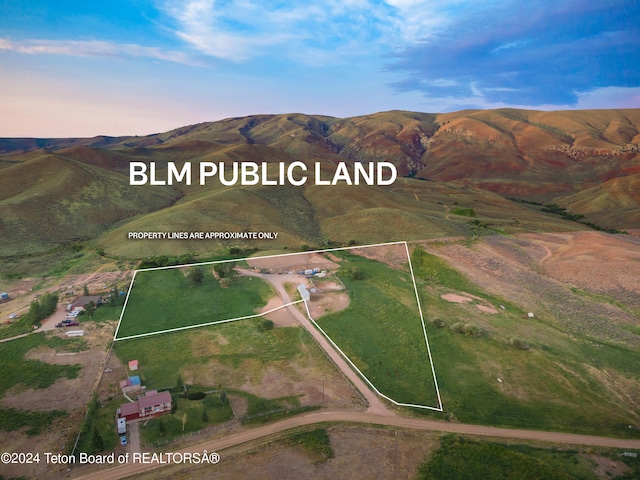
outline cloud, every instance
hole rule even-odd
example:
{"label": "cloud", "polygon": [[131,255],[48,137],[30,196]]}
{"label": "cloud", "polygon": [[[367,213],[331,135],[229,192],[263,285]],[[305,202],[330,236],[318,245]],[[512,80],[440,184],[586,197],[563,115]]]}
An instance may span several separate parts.
{"label": "cloud", "polygon": [[[636,20],[640,15],[640,5],[635,2],[616,0],[605,2],[585,2],[573,0],[548,0],[540,2],[458,2],[456,7],[445,12],[435,28],[413,43],[397,51],[390,60],[387,69],[404,77],[392,84],[397,92],[420,91],[429,97],[482,98],[485,102],[535,106],[546,105],[576,105],[582,92],[608,87],[635,87],[640,85],[640,28]],[[413,2],[394,0],[405,9]]]}
{"label": "cloud", "polygon": [[160,3],[160,8],[167,17],[168,23],[176,36],[199,53],[219,58],[240,62],[259,57],[267,57],[293,59],[304,62],[307,57],[310,63],[329,62],[331,54],[334,60],[342,56],[366,56],[378,53],[389,45],[398,45],[400,19],[391,5],[379,0],[332,0],[301,2],[242,0],[171,0]]}
{"label": "cloud", "polygon": [[87,41],[63,40],[34,40],[12,41],[5,39],[0,39],[0,49],[25,54],[61,55],[85,57],[142,57],[190,65],[199,65],[198,61],[192,56],[178,51],[167,50],[156,47],[150,47],[133,44],[123,44],[97,40]]}

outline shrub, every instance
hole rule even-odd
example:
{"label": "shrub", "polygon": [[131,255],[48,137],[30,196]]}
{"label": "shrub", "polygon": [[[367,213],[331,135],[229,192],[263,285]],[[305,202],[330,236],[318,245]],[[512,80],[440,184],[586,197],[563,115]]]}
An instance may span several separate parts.
{"label": "shrub", "polygon": [[364,278],[364,274],[363,271],[356,267],[353,267],[350,274],[351,278],[355,280],[361,280]]}
{"label": "shrub", "polygon": [[206,394],[203,392],[191,392],[187,394],[186,398],[189,400],[201,400],[205,398]]}
{"label": "shrub", "polygon": [[467,324],[459,322],[451,326],[451,330],[456,333],[464,334],[465,336],[474,337],[478,337],[481,335],[481,331],[479,327],[473,324]]}
{"label": "shrub", "polygon": [[481,333],[480,328],[475,325],[471,324],[468,324],[464,326],[464,332],[465,336],[475,337],[479,337]]}
{"label": "shrub", "polygon": [[531,348],[531,346],[524,340],[516,338],[515,338],[511,340],[511,345],[517,349],[523,350],[527,350]]}
{"label": "shrub", "polygon": [[469,217],[476,217],[476,213],[473,208],[463,208],[457,207],[451,210],[452,214]]}
{"label": "shrub", "polygon": [[465,327],[464,323],[460,322],[457,322],[451,326],[451,330],[455,333],[459,333],[464,334],[465,328]]}
{"label": "shrub", "polygon": [[443,328],[445,325],[445,323],[442,319],[438,318],[437,318],[432,321],[432,322],[435,328]]}
{"label": "shrub", "polygon": [[264,319],[259,322],[257,327],[258,331],[263,332],[271,330],[274,328],[274,322],[270,320],[266,319]]}
{"label": "shrub", "polygon": [[187,278],[188,282],[192,285],[197,285],[202,283],[204,277],[204,273],[202,268],[200,267],[192,267],[187,274]]}

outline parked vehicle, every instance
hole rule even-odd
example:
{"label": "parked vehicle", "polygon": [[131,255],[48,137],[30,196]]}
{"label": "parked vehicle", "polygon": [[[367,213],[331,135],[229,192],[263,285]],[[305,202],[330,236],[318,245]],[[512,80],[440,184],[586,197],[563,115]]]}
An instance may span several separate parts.
{"label": "parked vehicle", "polygon": [[124,435],[120,437],[120,442],[121,446],[126,446],[127,444],[127,439],[126,435]]}

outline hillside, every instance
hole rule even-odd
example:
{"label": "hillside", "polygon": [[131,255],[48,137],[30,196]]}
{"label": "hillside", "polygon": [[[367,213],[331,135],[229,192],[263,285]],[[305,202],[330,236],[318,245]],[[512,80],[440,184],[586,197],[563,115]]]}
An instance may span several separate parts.
{"label": "hillside", "polygon": [[[640,172],[640,113],[639,109],[549,112],[502,109],[434,114],[394,111],[344,119],[306,114],[258,115],[198,124],[143,137],[97,137],[89,139],[0,139],[0,170],[1,256],[10,256],[39,253],[87,239],[112,254],[127,257],[144,255],[150,244],[123,242],[126,232],[134,230],[274,230],[282,234],[276,247],[325,244],[329,242],[371,242],[504,232],[565,231],[588,228],[542,211],[538,206],[506,200],[512,198],[539,203],[554,203],[600,227],[622,229],[640,228],[639,176]],[[205,186],[141,187],[129,185],[128,166],[131,161],[155,162],[162,169],[170,162],[287,162],[321,162],[327,170],[339,161],[393,161],[400,177],[392,187],[313,186],[295,187],[225,187],[214,182]],[[194,243],[189,251],[209,253],[221,245]],[[178,246],[153,243],[154,248],[169,254]],[[473,208],[473,218],[458,214]]]}
{"label": "hillside", "polygon": [[130,217],[169,206],[177,199],[178,192],[160,188],[138,188],[130,186],[127,177],[73,159],[58,153],[43,155],[2,170],[0,177],[0,235],[2,239],[2,255],[7,256],[42,252],[60,245],[93,237],[115,223]]}

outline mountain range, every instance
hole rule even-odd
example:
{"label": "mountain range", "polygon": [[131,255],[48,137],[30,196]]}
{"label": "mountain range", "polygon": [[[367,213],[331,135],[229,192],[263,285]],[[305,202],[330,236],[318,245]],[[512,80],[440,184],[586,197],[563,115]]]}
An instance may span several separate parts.
{"label": "mountain range", "polygon": [[[490,232],[557,231],[589,228],[586,224],[606,229],[630,230],[640,228],[640,109],[543,112],[511,109],[471,110],[440,114],[393,111],[348,118],[300,114],[256,115],[186,126],[168,132],[142,136],[51,139],[0,138],[0,256],[9,257],[36,255],[79,242],[90,242],[114,257],[138,258],[148,254],[149,242],[126,242],[126,231],[163,230],[271,230],[281,232],[276,247],[434,238]],[[391,186],[276,186],[226,187],[215,182],[207,185],[131,186],[128,181],[130,161],[154,162],[162,168],[169,162],[321,162],[326,169],[339,162],[394,162],[400,178]],[[199,253],[213,250],[212,244],[184,242],[179,248]],[[175,242],[155,242],[153,250],[164,254],[176,251]]]}

